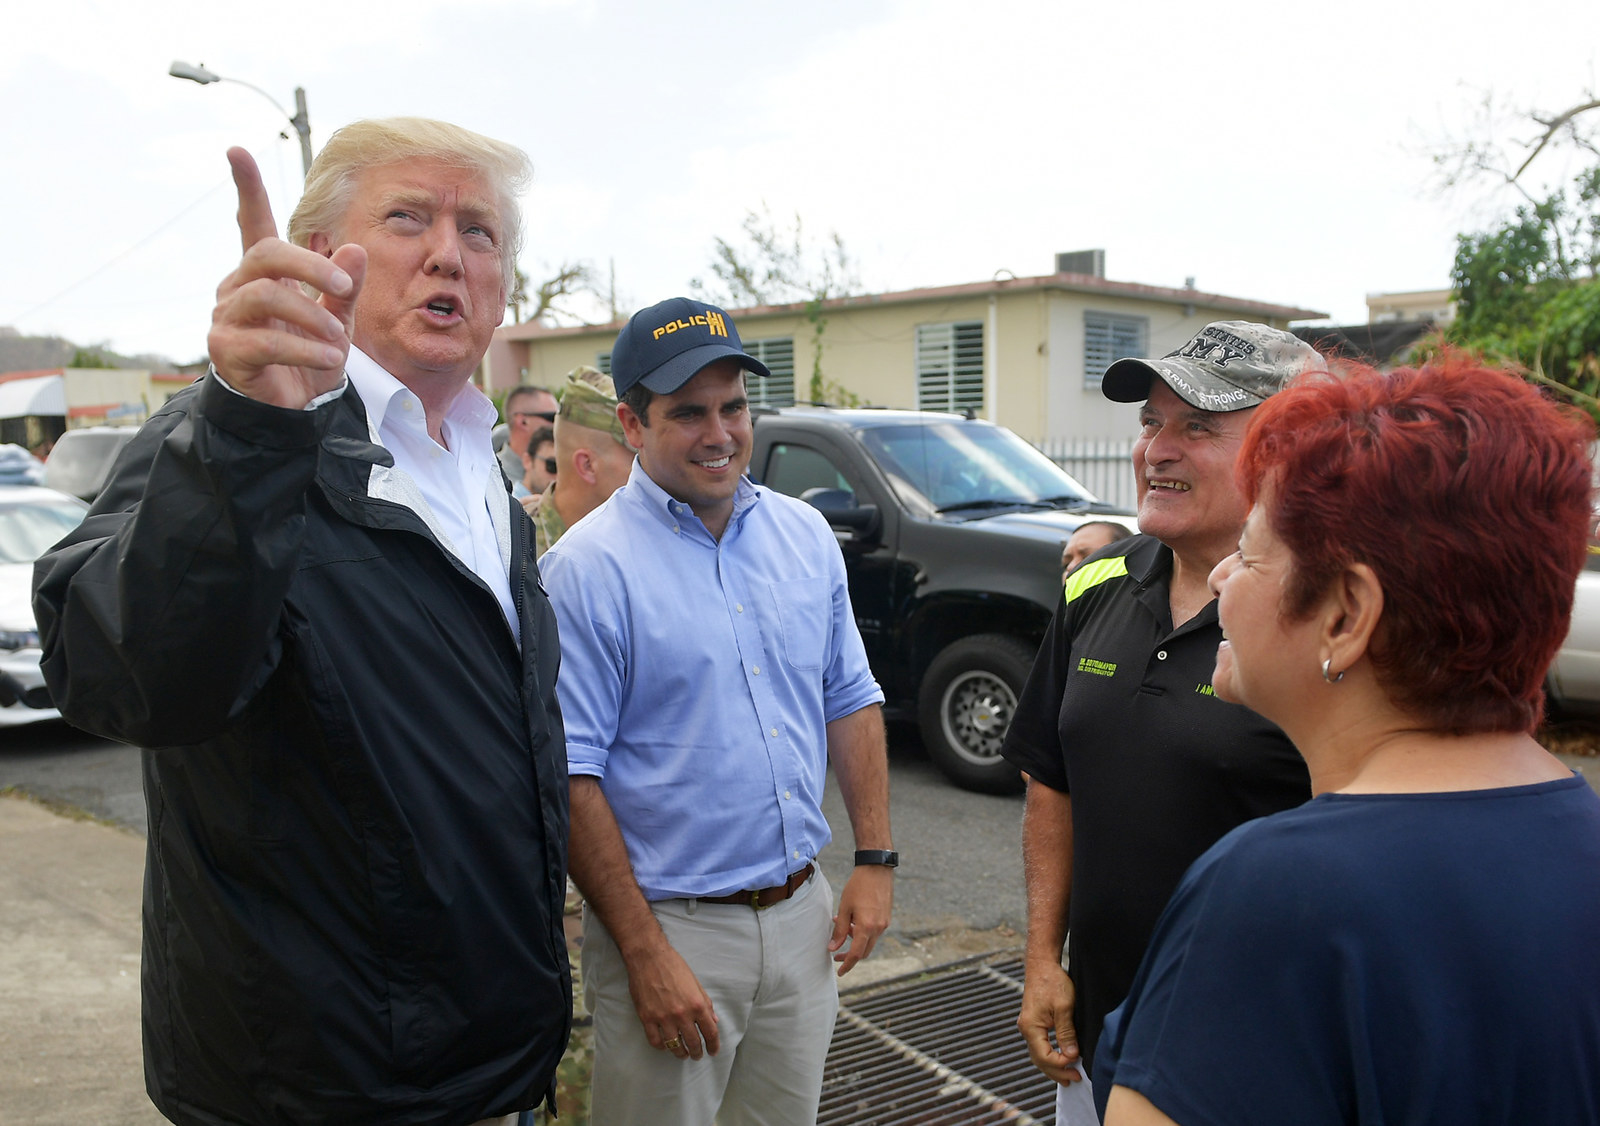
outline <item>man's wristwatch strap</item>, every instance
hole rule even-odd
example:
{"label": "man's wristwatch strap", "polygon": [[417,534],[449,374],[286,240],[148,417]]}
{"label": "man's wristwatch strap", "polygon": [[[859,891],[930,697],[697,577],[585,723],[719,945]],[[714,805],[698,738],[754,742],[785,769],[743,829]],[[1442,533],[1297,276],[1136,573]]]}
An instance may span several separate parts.
{"label": "man's wristwatch strap", "polygon": [[855,851],[855,866],[878,865],[894,868],[898,867],[899,861],[898,853],[894,851],[878,849],[864,849]]}

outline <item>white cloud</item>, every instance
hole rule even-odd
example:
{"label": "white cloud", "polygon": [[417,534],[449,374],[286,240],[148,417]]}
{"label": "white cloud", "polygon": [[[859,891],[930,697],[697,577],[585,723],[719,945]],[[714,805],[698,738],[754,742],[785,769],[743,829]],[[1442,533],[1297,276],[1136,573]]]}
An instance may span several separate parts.
{"label": "white cloud", "polygon": [[[1564,104],[1595,81],[1600,9],[1589,0],[1467,1],[1437,12],[1363,0],[1332,10],[1265,3],[1077,5],[1020,0],[819,0],[804,6],[711,1],[686,14],[638,0],[469,0],[450,9],[404,0],[373,6],[292,0],[260,13],[200,0],[149,0],[141,5],[69,0],[10,13],[0,92],[15,109],[7,124],[8,175],[0,183],[10,253],[0,271],[0,324],[191,359],[202,347],[215,285],[238,258],[229,188],[223,149],[240,142],[256,153],[281,221],[296,197],[300,154],[281,117],[258,93],[227,83],[202,88],[165,75],[177,58],[253,83],[289,109],[296,84],[307,90],[314,142],[354,117],[414,113],[446,118],[520,144],[533,155],[539,178],[528,196],[528,268],[578,257],[616,266],[619,288],[638,305],[678,292],[707,268],[714,234],[733,235],[748,208],[801,213],[809,230],[839,230],[873,288],[898,288],[1049,271],[1055,251],[1104,246],[1112,277],[1213,290],[1362,317],[1366,292],[1446,285],[1454,232],[1495,218],[1480,196],[1432,197],[1424,142],[1470,124],[1477,88],[1494,86],[1520,106]],[[92,274],[92,279],[41,309],[46,300]]]}

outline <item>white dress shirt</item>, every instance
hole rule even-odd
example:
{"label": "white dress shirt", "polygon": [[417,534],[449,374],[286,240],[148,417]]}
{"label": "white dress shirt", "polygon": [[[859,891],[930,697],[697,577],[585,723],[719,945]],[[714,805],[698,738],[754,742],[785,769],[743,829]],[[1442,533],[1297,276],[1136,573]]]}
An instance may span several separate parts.
{"label": "white dress shirt", "polygon": [[423,404],[413,392],[364,353],[351,346],[345,372],[364,403],[373,440],[391,452],[397,469],[416,487],[408,490],[406,481],[385,481],[386,473],[375,471],[371,493],[412,507],[451,553],[473,571],[498,598],[509,627],[521,638],[509,581],[509,506],[502,477],[493,451],[491,433],[499,415],[491,400],[469,383],[450,405],[441,427],[448,449],[429,436]]}
{"label": "white dress shirt", "polygon": [[[499,414],[489,399],[469,383],[451,404],[442,427],[449,449],[440,445],[428,434],[425,413],[419,398],[371,358],[352,345],[347,361],[345,382],[305,404],[308,411],[339,397],[353,382],[367,410],[370,440],[389,450],[395,461],[394,470],[374,465],[368,494],[403,505],[415,511],[448,551],[474,572],[497,597],[509,627],[520,644],[520,628],[511,594],[509,574],[510,550],[509,506],[492,445],[492,431]],[[234,394],[240,394],[212,366],[209,374]]]}

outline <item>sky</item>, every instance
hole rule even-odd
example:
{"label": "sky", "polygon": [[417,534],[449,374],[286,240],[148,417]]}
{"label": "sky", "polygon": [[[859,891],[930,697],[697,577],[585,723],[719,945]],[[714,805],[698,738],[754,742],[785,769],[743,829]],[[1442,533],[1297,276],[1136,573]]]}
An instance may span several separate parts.
{"label": "sky", "polygon": [[[1334,7],[1260,2],[1085,4],[1069,0],[824,0],[670,5],[639,0],[459,0],[454,4],[280,0],[257,11],[212,0],[58,0],[10,11],[0,57],[0,97],[4,97],[0,326],[186,362],[202,356],[216,287],[240,256],[225,148],[242,144],[258,157],[281,226],[299,195],[300,147],[285,117],[305,88],[314,146],[352,119],[412,114],[445,119],[525,148],[537,174],[523,201],[527,233],[521,266],[537,280],[567,261],[590,261],[632,310],[687,291],[691,278],[708,278],[715,237],[735,238],[747,211],[802,217],[807,233],[840,235],[868,293],[1052,273],[1055,252],[1103,247],[1109,279],[1200,290],[1322,311],[1341,324],[1365,322],[1367,293],[1447,287],[1456,233],[1491,226],[1515,201],[1489,185],[1441,191],[1431,152],[1484,128],[1484,98],[1504,107],[1500,137],[1516,109],[1563,109],[1600,87],[1600,5],[1591,0],[1466,0],[1442,7],[1409,0],[1350,0]],[[175,59],[242,81],[202,86],[168,76]]]}

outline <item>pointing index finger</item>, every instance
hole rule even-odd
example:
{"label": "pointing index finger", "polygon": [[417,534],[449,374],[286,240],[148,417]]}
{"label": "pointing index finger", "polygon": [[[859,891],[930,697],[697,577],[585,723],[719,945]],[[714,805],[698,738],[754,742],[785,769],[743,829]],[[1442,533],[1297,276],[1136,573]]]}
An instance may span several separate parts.
{"label": "pointing index finger", "polygon": [[256,163],[248,151],[240,147],[232,147],[227,153],[239,201],[237,217],[244,252],[248,252],[254,244],[264,239],[277,237],[277,229],[267,194]]}

